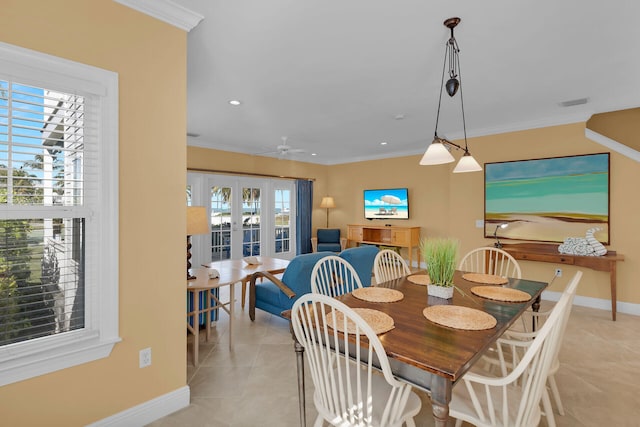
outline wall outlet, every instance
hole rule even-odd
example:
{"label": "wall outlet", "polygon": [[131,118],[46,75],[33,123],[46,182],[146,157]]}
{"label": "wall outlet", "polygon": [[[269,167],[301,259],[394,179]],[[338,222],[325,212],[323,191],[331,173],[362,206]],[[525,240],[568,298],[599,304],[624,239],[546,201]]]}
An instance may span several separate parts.
{"label": "wall outlet", "polygon": [[475,220],[475,227],[478,228],[484,228],[484,220],[478,219],[479,220]]}
{"label": "wall outlet", "polygon": [[152,362],[151,355],[151,348],[146,348],[139,351],[139,367],[142,368],[150,366]]}
{"label": "wall outlet", "polygon": [[562,277],[562,269],[560,268],[556,268],[555,271],[555,276],[558,277]]}

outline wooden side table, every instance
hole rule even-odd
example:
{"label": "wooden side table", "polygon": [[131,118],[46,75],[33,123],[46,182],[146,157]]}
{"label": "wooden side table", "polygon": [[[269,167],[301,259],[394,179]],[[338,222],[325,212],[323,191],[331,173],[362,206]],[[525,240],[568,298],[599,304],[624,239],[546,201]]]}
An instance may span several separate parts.
{"label": "wooden side table", "polygon": [[518,244],[503,244],[501,248],[518,260],[522,260],[542,262],[573,265],[587,268],[598,271],[609,272],[610,277],[611,299],[612,320],[616,321],[617,303],[617,262],[624,261],[624,256],[614,251],[608,251],[607,255],[599,256],[583,256],[558,253],[558,245],[539,243],[520,243]]}

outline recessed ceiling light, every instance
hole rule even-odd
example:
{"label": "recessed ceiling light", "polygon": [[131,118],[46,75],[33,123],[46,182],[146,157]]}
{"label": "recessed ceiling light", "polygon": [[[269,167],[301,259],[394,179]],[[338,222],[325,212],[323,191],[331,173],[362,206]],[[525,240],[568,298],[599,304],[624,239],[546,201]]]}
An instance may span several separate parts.
{"label": "recessed ceiling light", "polygon": [[241,105],[241,101],[239,100],[230,100],[229,103],[230,104],[234,106],[238,106]]}
{"label": "recessed ceiling light", "polygon": [[312,156],[316,156],[318,154],[316,153],[311,153]]}
{"label": "recessed ceiling light", "polygon": [[389,144],[385,141],[384,141],[379,144],[381,145],[385,145]]}
{"label": "recessed ceiling light", "polygon": [[189,137],[193,137],[196,138],[200,136],[200,134],[195,133],[191,132],[187,132],[187,136]]}

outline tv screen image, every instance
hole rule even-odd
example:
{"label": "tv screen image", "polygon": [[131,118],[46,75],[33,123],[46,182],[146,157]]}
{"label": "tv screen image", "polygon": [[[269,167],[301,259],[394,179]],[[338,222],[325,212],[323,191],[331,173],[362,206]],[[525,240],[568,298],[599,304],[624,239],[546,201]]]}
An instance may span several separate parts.
{"label": "tv screen image", "polygon": [[395,189],[376,189],[364,190],[364,214],[366,219],[409,219],[408,188],[397,188]]}

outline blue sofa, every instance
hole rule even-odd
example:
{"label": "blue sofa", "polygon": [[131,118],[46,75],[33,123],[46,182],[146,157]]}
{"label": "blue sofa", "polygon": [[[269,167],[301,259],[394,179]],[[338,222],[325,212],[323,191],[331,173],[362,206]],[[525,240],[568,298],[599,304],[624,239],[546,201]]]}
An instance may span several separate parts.
{"label": "blue sofa", "polygon": [[[257,272],[252,275],[250,282],[249,307],[249,314],[251,321],[255,320],[255,308],[260,309],[281,317],[283,311],[291,309],[296,299],[305,294],[311,292],[311,273],[316,263],[324,257],[337,254],[331,252],[317,252],[297,256],[292,260],[280,280],[268,272]],[[339,255],[353,266],[357,273],[363,286],[370,286],[375,257],[378,252],[378,248],[374,246],[361,246],[356,248],[344,249]],[[259,278],[263,278],[262,282],[255,280]]]}
{"label": "blue sofa", "polygon": [[[255,308],[280,316],[283,311],[290,309],[297,298],[303,294],[311,292],[311,273],[317,261],[327,256],[336,254],[330,252],[318,252],[299,255],[293,258],[280,279],[267,272],[257,272],[253,274],[250,281],[249,304],[249,313],[251,321],[255,320]],[[255,281],[262,276],[262,281]]]}

